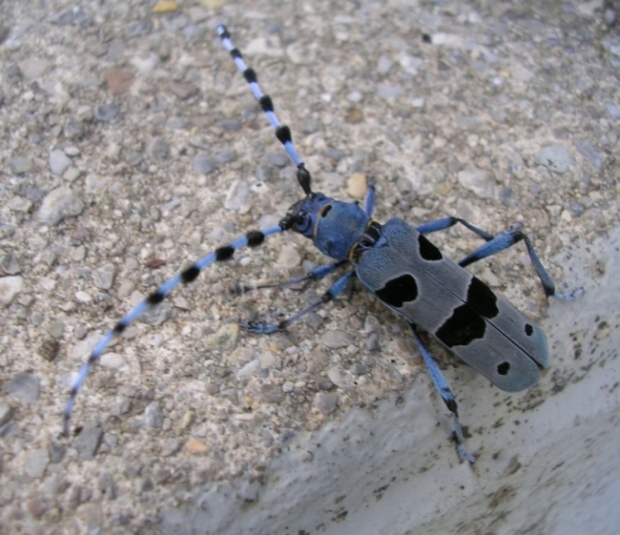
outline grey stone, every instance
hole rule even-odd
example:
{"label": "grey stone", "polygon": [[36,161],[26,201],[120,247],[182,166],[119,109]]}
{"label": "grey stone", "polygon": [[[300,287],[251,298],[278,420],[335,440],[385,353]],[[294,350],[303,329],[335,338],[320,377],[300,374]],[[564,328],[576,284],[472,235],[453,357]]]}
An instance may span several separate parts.
{"label": "grey stone", "polygon": [[163,162],[171,158],[171,151],[169,146],[164,139],[158,138],[149,145],[148,152],[149,156],[154,160],[159,162]]}
{"label": "grey stone", "polygon": [[170,88],[173,93],[182,100],[185,100],[193,96],[198,93],[198,89],[195,85],[186,83],[171,82]]}
{"label": "grey stone", "polygon": [[19,67],[20,71],[24,78],[33,80],[41,77],[49,69],[50,63],[43,59],[34,57],[32,58],[28,58],[19,62]]}
{"label": "grey stone", "polygon": [[338,396],[337,392],[317,392],[314,397],[314,406],[324,415],[328,415],[334,412],[337,406],[338,400]]}
{"label": "grey stone", "polygon": [[15,156],[10,161],[9,166],[11,173],[18,175],[24,174],[32,170],[33,165],[31,160],[29,158],[21,156]]}
{"label": "grey stone", "polygon": [[254,169],[253,175],[258,181],[262,182],[266,182],[270,180],[273,176],[272,168],[265,165],[257,165]]}
{"label": "grey stone", "polygon": [[105,290],[109,290],[112,286],[116,272],[116,267],[112,264],[107,264],[97,269],[92,273],[93,283],[95,287]]}
{"label": "grey stone", "polygon": [[2,426],[6,424],[6,423],[10,421],[13,415],[13,408],[8,405],[4,403],[0,403],[0,426]]}
{"label": "grey stone", "polygon": [[357,362],[356,364],[355,362],[351,368],[351,373],[355,375],[364,375],[367,371],[367,369],[365,365],[361,363]]}
{"label": "grey stone", "polygon": [[225,198],[224,206],[227,210],[236,211],[245,203],[249,193],[249,187],[243,180],[235,180],[230,186]]}
{"label": "grey stone", "polygon": [[398,97],[403,94],[404,90],[401,86],[393,85],[380,85],[377,91],[377,93],[380,98],[387,99],[394,98]]}
{"label": "grey stone", "polygon": [[262,384],[260,389],[261,397],[265,402],[270,403],[278,404],[282,402],[285,395],[280,386],[269,383]]}
{"label": "grey stone", "polygon": [[161,406],[159,402],[156,401],[149,404],[146,408],[144,412],[145,420],[145,424],[147,427],[158,428],[162,426],[163,422],[163,415],[161,410]]}
{"label": "grey stone", "polygon": [[24,468],[27,475],[34,479],[38,479],[42,478],[49,463],[49,455],[46,448],[31,450],[27,455]]}
{"label": "grey stone", "polygon": [[110,123],[114,122],[118,116],[119,108],[116,104],[110,103],[94,107],[94,116],[98,121]]}
{"label": "grey stone", "polygon": [[230,163],[236,160],[237,156],[235,152],[231,150],[224,150],[226,151],[222,151],[218,152],[215,156],[215,159],[220,163],[224,164],[225,163]]}
{"label": "grey stone", "polygon": [[271,152],[267,152],[263,157],[264,161],[269,164],[278,167],[283,167],[287,166],[290,162],[290,160],[287,154],[283,152],[279,152],[275,153]]}
{"label": "grey stone", "polygon": [[7,276],[0,278],[0,305],[9,305],[13,300],[17,294],[21,292],[23,285],[23,278],[20,276]]}
{"label": "grey stone", "polygon": [[574,204],[573,202],[569,208],[569,211],[572,216],[576,218],[580,217],[585,212],[585,208],[582,204],[575,202]]}
{"label": "grey stone", "polygon": [[43,222],[55,226],[63,219],[69,217],[76,216],[82,213],[84,206],[81,200],[75,197],[71,189],[65,186],[60,186],[47,194],[39,210],[39,219]]}
{"label": "grey stone", "polygon": [[49,159],[50,168],[53,174],[62,175],[71,164],[71,159],[61,150],[57,149],[52,151],[51,151]]}
{"label": "grey stone", "polygon": [[460,184],[465,188],[471,191],[479,197],[484,198],[495,198],[495,182],[491,175],[487,171],[480,169],[472,169],[470,170],[464,170],[458,173],[457,177]]}
{"label": "grey stone", "polygon": [[[62,321],[58,320],[52,322],[47,329],[48,332],[53,338],[57,339],[61,338],[64,332],[65,325]],[[54,360],[55,356],[53,358],[49,358],[46,360]],[[55,352],[57,357],[57,349]]]}
{"label": "grey stone", "polygon": [[55,464],[61,462],[65,455],[67,450],[66,446],[53,443],[49,445],[48,450],[49,454],[50,462]]}
{"label": "grey stone", "polygon": [[207,153],[197,154],[194,160],[194,171],[203,175],[207,175],[211,173],[217,169],[215,163]]}
{"label": "grey stone", "polygon": [[70,121],[63,127],[63,133],[68,139],[72,139],[76,140],[82,138],[86,132],[86,128],[84,124],[80,121]]}
{"label": "grey stone", "polygon": [[381,55],[377,63],[377,71],[381,74],[387,74],[391,68],[393,64],[392,60],[386,56],[385,55]]}
{"label": "grey stone", "polygon": [[337,349],[345,347],[353,343],[353,338],[348,332],[340,330],[333,331],[327,331],[324,335],[322,339],[323,343],[330,349]]}
{"label": "grey stone", "polygon": [[606,111],[609,118],[613,120],[617,120],[620,119],[620,106],[619,106],[614,103],[610,101],[606,101],[605,104]]}
{"label": "grey stone", "polygon": [[78,453],[79,457],[83,460],[93,460],[101,444],[103,436],[103,431],[99,428],[84,428],[80,434],[74,439],[73,444]]}
{"label": "grey stone", "polygon": [[29,373],[24,372],[14,375],[9,382],[8,389],[9,395],[28,403],[35,403],[39,400],[40,390],[40,386],[39,379]]}
{"label": "grey stone", "polygon": [[219,126],[220,126],[226,130],[231,131],[240,131],[242,127],[242,123],[240,120],[236,119],[226,119],[219,122]]}
{"label": "grey stone", "polygon": [[551,171],[560,174],[562,174],[569,170],[573,162],[569,151],[564,147],[560,145],[552,145],[542,148],[536,155],[536,159],[537,163],[546,167]]}
{"label": "grey stone", "polygon": [[578,152],[588,160],[595,168],[595,169],[600,170],[603,162],[603,157],[602,153],[597,150],[587,139],[576,140],[575,146]]}

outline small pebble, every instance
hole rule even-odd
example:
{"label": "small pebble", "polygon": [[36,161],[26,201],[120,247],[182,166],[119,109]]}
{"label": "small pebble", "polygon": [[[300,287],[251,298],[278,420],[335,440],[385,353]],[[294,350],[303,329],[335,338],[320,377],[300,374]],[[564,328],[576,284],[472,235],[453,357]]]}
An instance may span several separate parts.
{"label": "small pebble", "polygon": [[207,336],[206,343],[208,346],[221,351],[226,352],[232,351],[236,347],[239,336],[239,325],[236,323],[229,323],[231,324],[226,324],[219,328],[217,332]]}
{"label": "small pebble", "polygon": [[542,148],[536,155],[536,162],[540,165],[547,167],[551,171],[560,174],[562,174],[569,170],[573,162],[569,151],[565,147],[558,145],[552,145]]}
{"label": "small pebble", "polygon": [[43,449],[35,449],[30,451],[26,457],[25,470],[27,475],[34,479],[40,479],[44,474],[48,464],[49,464],[49,455],[47,449],[41,448]]}
{"label": "small pebble", "polygon": [[67,450],[66,446],[58,444],[53,443],[49,445],[48,450],[49,454],[50,462],[55,464],[61,462],[65,455]]}
{"label": "small pebble", "polygon": [[362,173],[353,173],[347,181],[347,186],[349,195],[356,199],[362,199],[366,196],[367,186],[366,175]]}
{"label": "small pebble", "polygon": [[322,414],[326,416],[334,412],[337,406],[338,400],[338,394],[335,392],[317,392],[314,397],[314,405]]}
{"label": "small pebble", "polygon": [[181,441],[175,438],[168,438],[163,441],[161,448],[161,455],[164,457],[169,457],[173,455],[178,452],[181,447]]}
{"label": "small pebble", "polygon": [[21,156],[17,156],[10,159],[9,166],[11,173],[18,175],[27,173],[32,170],[33,166],[32,162],[29,158]]}
{"label": "small pebble", "polygon": [[8,389],[9,395],[28,403],[35,403],[39,400],[40,390],[40,383],[38,378],[29,373],[22,372],[14,375],[8,384]]}
{"label": "small pebble", "polygon": [[457,176],[459,183],[465,188],[471,191],[479,197],[484,198],[495,198],[495,182],[491,175],[486,170],[478,169],[460,171]]}
{"label": "small pebble", "polygon": [[390,99],[399,97],[404,91],[401,86],[389,85],[385,85],[381,84],[377,89],[377,93],[380,98],[386,99]]}
{"label": "small pebble", "polygon": [[116,272],[116,267],[112,264],[107,264],[100,267],[92,272],[93,284],[97,288],[105,290],[109,290],[113,286],[114,279]]}
{"label": "small pebble", "polygon": [[221,151],[216,154],[215,158],[218,162],[222,164],[234,162],[237,158],[237,154],[234,151],[230,150],[224,150],[226,151]]}
{"label": "small pebble", "polygon": [[115,122],[118,115],[119,109],[117,105],[111,103],[98,106],[94,107],[94,115],[97,120],[102,122],[111,123]]}
{"label": "small pebble", "polygon": [[163,420],[163,415],[161,410],[161,406],[159,402],[156,401],[149,404],[146,408],[144,412],[145,420],[145,426],[153,428],[158,428],[162,426]]}
{"label": "small pebble", "polygon": [[215,171],[216,167],[214,162],[209,155],[205,153],[202,153],[197,155],[194,159],[193,165],[193,169],[198,173],[202,174],[207,175]]}
{"label": "small pebble", "polygon": [[280,269],[293,269],[301,264],[301,257],[297,250],[297,249],[293,244],[283,246],[276,261],[275,265]]}
{"label": "small pebble", "polygon": [[19,62],[19,69],[21,73],[24,78],[33,80],[41,77],[47,71],[50,66],[49,62],[43,59],[34,57],[23,60]]}
{"label": "small pebble", "polygon": [[[132,71],[125,68],[113,67],[103,72],[103,77],[106,82],[108,90],[111,95],[120,95],[128,91],[134,80],[134,75]],[[118,40],[114,40],[111,45],[111,49],[115,42],[119,42]],[[110,50],[110,54],[116,54],[116,51]],[[124,48],[124,43],[120,45]],[[119,52],[122,56],[122,51]]]}
{"label": "small pebble", "polygon": [[52,338],[57,339],[61,338],[64,332],[65,324],[61,320],[56,320],[51,323],[46,329]]}
{"label": "small pebble", "polygon": [[119,370],[125,366],[125,361],[122,355],[112,352],[103,354],[100,358],[100,366],[111,369]]}
{"label": "small pebble", "polygon": [[228,189],[224,205],[227,210],[236,211],[245,203],[249,194],[249,188],[246,182],[239,180],[235,180]]}
{"label": "small pebble", "polygon": [[383,54],[381,57],[380,55],[377,65],[377,71],[381,74],[387,74],[391,68],[393,64],[392,60]]}
{"label": "small pebble", "polygon": [[16,295],[20,293],[23,287],[23,278],[20,276],[6,276],[1,278],[0,279],[0,304],[5,306],[10,304],[12,302]]}
{"label": "small pebble", "polygon": [[588,160],[596,170],[600,170],[602,166],[603,160],[603,154],[596,149],[587,139],[582,139],[575,142],[575,146],[578,152]]}
{"label": "small pebble", "polygon": [[340,330],[336,330],[332,331],[327,331],[323,336],[322,341],[328,348],[333,349],[337,349],[346,347],[354,342],[353,338],[348,332]]}
{"label": "small pebble", "polygon": [[281,168],[287,166],[290,162],[289,158],[287,154],[283,152],[271,153],[273,152],[267,152],[263,157],[264,161],[269,164]]}
{"label": "small pebble", "polygon": [[152,159],[158,162],[163,162],[169,160],[171,157],[171,151],[169,146],[164,139],[158,138],[150,144],[148,149],[148,153]]}
{"label": "small pebble", "polygon": [[0,427],[4,425],[11,420],[11,419],[13,415],[13,408],[8,405],[4,403],[0,403]]}
{"label": "small pebble", "polygon": [[50,152],[49,162],[52,173],[58,175],[62,175],[67,169],[71,164],[71,159],[61,150],[57,149]]}
{"label": "small pebble", "polygon": [[268,403],[278,404],[282,402],[285,396],[283,391],[280,386],[269,383],[265,383],[261,385],[260,391],[262,400]]}
{"label": "small pebble", "polygon": [[83,460],[92,460],[95,456],[101,444],[103,436],[103,431],[99,428],[84,428],[78,436],[74,438],[73,445],[78,453],[79,457]]}
{"label": "small pebble", "polygon": [[198,93],[198,88],[192,84],[172,82],[170,85],[170,91],[182,100],[186,100],[191,97]]}
{"label": "small pebble", "polygon": [[197,439],[191,438],[185,445],[185,449],[189,452],[195,454],[201,454],[206,453],[209,449],[207,445],[203,442]]}
{"label": "small pebble", "polygon": [[59,224],[63,219],[81,214],[84,208],[82,201],[74,195],[71,189],[65,186],[60,186],[46,195],[39,210],[39,219],[43,222],[55,226]]}

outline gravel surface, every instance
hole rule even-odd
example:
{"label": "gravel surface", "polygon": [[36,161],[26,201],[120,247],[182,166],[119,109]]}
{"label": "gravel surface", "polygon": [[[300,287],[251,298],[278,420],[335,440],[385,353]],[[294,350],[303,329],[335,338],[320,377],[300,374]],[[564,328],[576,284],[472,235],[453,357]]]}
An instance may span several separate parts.
{"label": "gravel surface", "polygon": [[[278,321],[316,299],[328,285],[229,296],[228,287],[295,276],[325,261],[310,243],[292,235],[272,238],[260,249],[240,251],[229,264],[214,267],[129,328],[93,370],[77,400],[70,438],[61,438],[62,412],[73,376],[104,332],[158,285],[207,252],[251,229],[273,226],[300,195],[293,169],[243,80],[217,38],[214,27],[222,20],[272,98],[281,121],[291,126],[295,143],[314,179],[315,188],[342,199],[364,198],[358,175],[372,170],[378,186],[376,218],[404,217],[414,224],[454,214],[494,233],[522,221],[561,290],[580,285],[551,260],[572,243],[588,243],[617,224],[619,203],[620,45],[613,2],[570,3],[369,1],[352,2],[220,1],[185,2],[168,12],[163,2],[26,2],[0,2],[0,389],[0,533],[158,533],[162,511],[179,511],[192,502],[193,489],[226,480],[243,503],[252,503],[270,480],[269,462],[295,438],[339,418],[353,407],[372,407],[378,400],[397,399],[423,370],[406,325],[358,290],[279,334],[268,337],[246,336],[236,325],[237,318]],[[535,320],[545,314],[546,303],[523,248],[518,247],[471,269]],[[433,240],[456,259],[479,244],[476,237],[456,227]],[[443,364],[454,360],[433,344],[433,352]],[[474,424],[475,413],[461,417]]]}

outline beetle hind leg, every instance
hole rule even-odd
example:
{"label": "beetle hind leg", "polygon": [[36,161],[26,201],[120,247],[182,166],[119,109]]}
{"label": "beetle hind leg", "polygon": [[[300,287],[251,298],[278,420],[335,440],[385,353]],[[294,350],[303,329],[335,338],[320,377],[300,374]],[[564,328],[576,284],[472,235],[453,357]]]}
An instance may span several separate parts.
{"label": "beetle hind leg", "polygon": [[418,335],[416,325],[410,322],[409,323],[413,336],[428,369],[434,384],[446,406],[453,415],[454,421],[454,439],[456,444],[456,448],[460,458],[472,464],[476,461],[475,456],[468,452],[465,448],[462,428],[458,414],[458,410],[457,403],[446,381],[437,364]]}

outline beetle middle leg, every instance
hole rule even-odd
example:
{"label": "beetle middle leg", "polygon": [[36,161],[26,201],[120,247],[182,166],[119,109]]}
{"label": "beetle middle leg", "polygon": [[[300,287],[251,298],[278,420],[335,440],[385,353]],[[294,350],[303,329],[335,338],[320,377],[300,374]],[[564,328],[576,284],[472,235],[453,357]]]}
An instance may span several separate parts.
{"label": "beetle middle leg", "polygon": [[355,275],[355,271],[351,270],[337,280],[323,295],[320,300],[312,304],[290,317],[276,324],[265,324],[254,322],[239,321],[239,325],[250,332],[257,334],[270,334],[284,329],[308,313],[320,307],[333,300],[344,291],[350,281]]}

